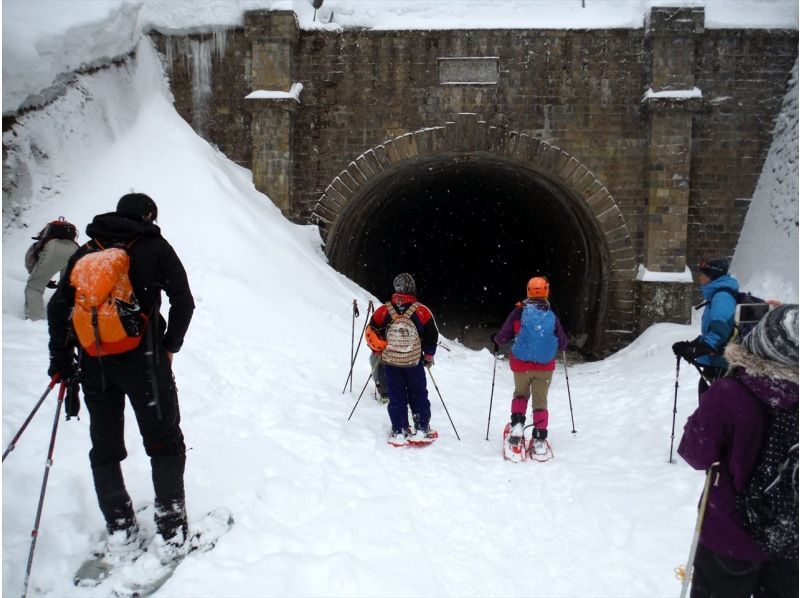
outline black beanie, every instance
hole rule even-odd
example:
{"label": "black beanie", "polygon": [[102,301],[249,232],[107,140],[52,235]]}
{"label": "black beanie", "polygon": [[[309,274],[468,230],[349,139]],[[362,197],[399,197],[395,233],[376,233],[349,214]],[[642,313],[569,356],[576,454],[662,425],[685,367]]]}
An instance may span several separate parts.
{"label": "black beanie", "polygon": [[146,218],[148,214],[153,213],[153,220],[157,219],[158,211],[155,201],[147,195],[142,193],[132,193],[121,196],[116,208],[116,212],[121,215],[132,216],[142,219]]}
{"label": "black beanie", "polygon": [[700,263],[699,268],[700,271],[712,280],[715,280],[721,276],[728,273],[729,263],[727,259],[714,259],[712,260],[704,260]]}

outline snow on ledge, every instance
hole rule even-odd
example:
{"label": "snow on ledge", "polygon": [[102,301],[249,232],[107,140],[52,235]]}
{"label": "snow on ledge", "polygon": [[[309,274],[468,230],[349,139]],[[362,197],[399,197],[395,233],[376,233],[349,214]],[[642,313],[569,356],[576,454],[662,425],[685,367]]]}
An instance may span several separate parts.
{"label": "snow on ledge", "polygon": [[668,282],[691,283],[694,281],[690,270],[687,266],[684,272],[653,272],[648,270],[643,264],[639,264],[638,271],[636,279],[640,281],[649,282]]}
{"label": "snow on ledge", "polygon": [[252,92],[245,97],[245,99],[264,99],[279,100],[292,99],[299,103],[300,101],[299,95],[303,89],[303,84],[295,81],[288,92],[280,91],[258,90]]}
{"label": "snow on ledge", "polygon": [[644,94],[642,101],[645,101],[651,99],[663,98],[676,99],[685,99],[702,98],[703,96],[702,92],[699,88],[695,87],[689,90],[669,90],[654,92],[650,87]]}

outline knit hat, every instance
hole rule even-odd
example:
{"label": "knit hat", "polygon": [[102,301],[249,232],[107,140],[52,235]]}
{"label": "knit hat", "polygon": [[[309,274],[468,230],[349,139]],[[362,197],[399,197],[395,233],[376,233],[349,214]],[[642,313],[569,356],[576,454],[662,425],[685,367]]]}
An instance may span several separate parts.
{"label": "knit hat", "polygon": [[748,351],[758,357],[796,368],[798,364],[798,304],[784,304],[772,310],[762,318],[752,331],[743,338],[742,345]]}
{"label": "knit hat", "polygon": [[411,274],[407,273],[401,273],[394,278],[393,285],[395,292],[412,295],[416,295],[416,286],[415,281]]}
{"label": "knit hat", "polygon": [[121,197],[117,205],[116,212],[121,215],[132,216],[142,219],[146,218],[148,214],[153,214],[153,220],[157,219],[158,210],[155,201],[147,195],[142,193],[131,193]]}
{"label": "knit hat", "polygon": [[711,260],[703,260],[699,265],[699,270],[712,280],[715,280],[721,276],[728,273],[729,263],[727,259],[715,259]]}

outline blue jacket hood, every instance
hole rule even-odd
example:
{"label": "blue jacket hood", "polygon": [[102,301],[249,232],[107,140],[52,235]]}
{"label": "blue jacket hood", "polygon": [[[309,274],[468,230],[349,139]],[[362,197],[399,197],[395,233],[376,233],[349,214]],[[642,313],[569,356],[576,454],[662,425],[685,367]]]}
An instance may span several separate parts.
{"label": "blue jacket hood", "polygon": [[701,286],[701,292],[705,300],[708,300],[717,292],[724,289],[728,289],[738,294],[739,289],[739,284],[737,280],[729,275],[725,274],[710,282],[705,285]]}

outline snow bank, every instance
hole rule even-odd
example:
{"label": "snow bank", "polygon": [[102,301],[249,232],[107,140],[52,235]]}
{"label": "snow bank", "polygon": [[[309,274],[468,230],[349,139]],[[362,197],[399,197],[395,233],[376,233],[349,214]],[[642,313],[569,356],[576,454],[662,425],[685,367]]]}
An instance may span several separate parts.
{"label": "snow bank", "polygon": [[741,288],[765,298],[773,298],[788,302],[798,302],[798,271],[800,267],[798,256],[798,68],[797,61],[794,66],[782,109],[775,126],[774,137],[751,202],[731,265],[731,271],[738,278]]}

